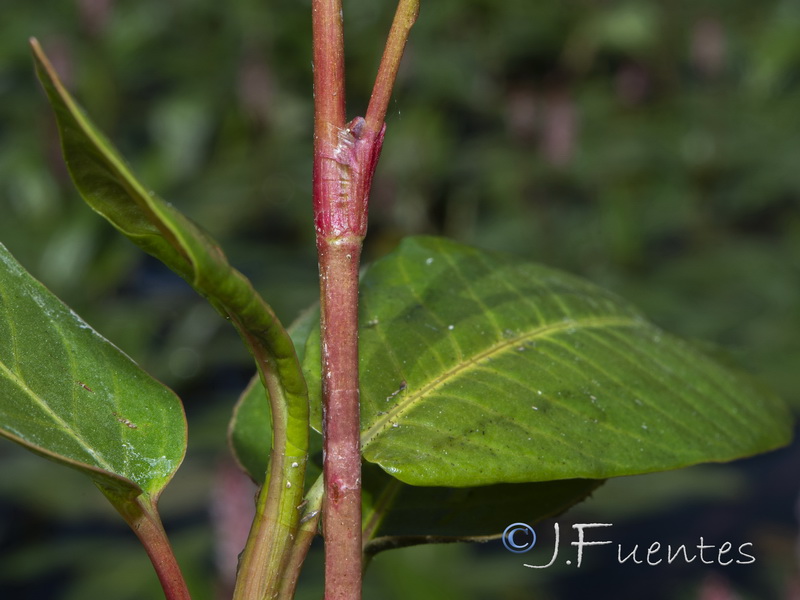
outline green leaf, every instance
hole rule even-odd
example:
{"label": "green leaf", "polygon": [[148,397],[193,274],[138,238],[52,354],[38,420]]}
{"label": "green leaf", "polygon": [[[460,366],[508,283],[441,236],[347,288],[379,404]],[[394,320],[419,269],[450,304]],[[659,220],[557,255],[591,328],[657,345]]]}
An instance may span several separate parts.
{"label": "green leaf", "polygon": [[419,544],[459,541],[477,541],[499,535],[509,524],[516,522],[535,523],[543,519],[556,516],[590,495],[603,481],[577,479],[560,481],[514,484],[499,484],[476,487],[421,487],[404,484],[373,465],[366,463],[363,470],[364,509],[363,513],[365,536],[370,537],[364,552],[371,554],[387,549]]}
{"label": "green leaf", "polygon": [[[270,434],[272,430],[272,421],[268,397],[258,374],[256,374],[241,395],[234,409],[228,431],[229,445],[236,461],[242,470],[259,485],[263,485],[269,464]],[[312,484],[321,471],[322,437],[314,431],[309,431],[309,452],[310,459],[306,466],[306,487]]]}
{"label": "green leaf", "polygon": [[[476,540],[498,535],[510,522],[521,521],[532,524],[542,519],[557,515],[585,498],[603,482],[579,479],[553,482],[518,484],[504,484],[464,488],[422,487],[406,485],[373,465],[364,462],[362,474],[364,531],[367,554],[375,554],[384,550],[418,544]],[[238,402],[229,430],[231,447],[239,464],[257,483],[262,484],[270,453],[263,443],[264,431],[269,431],[271,420],[260,382],[256,375]],[[310,482],[321,474],[321,436],[312,432],[310,439],[310,460],[307,471]],[[297,340],[307,323],[319,318],[318,308],[310,311],[291,327],[293,335]]]}
{"label": "green leaf", "polygon": [[146,374],[128,357],[89,326],[22,268],[0,243],[0,412],[0,434],[43,456],[85,472],[108,494],[131,500],[145,492],[153,503],[180,465],[186,449],[186,422],[180,401],[170,390]]}
{"label": "green leaf", "polygon": [[[726,461],[777,448],[791,440],[792,418],[784,403],[743,374],[718,364],[688,344],[656,328],[624,300],[579,278],[504,255],[482,252],[447,240],[423,237],[406,239],[395,252],[372,265],[362,276],[360,352],[363,457],[407,484],[435,486],[469,486],[579,478],[596,479],[676,468],[707,461]],[[319,337],[317,329],[306,344],[304,364],[312,399],[313,423],[320,424]]]}
{"label": "green leaf", "polygon": [[[36,41],[32,40],[36,69],[56,116],[64,155],[73,181],[86,202],[138,246],[159,259],[185,279],[235,326],[254,358],[261,378],[268,390],[273,426],[271,440],[266,430],[261,441],[280,460],[271,464],[266,479],[270,482],[259,496],[253,529],[271,537],[266,546],[270,555],[253,558],[264,538],[260,533],[250,536],[242,556],[242,569],[250,580],[258,581],[267,577],[266,565],[281,564],[299,525],[299,513],[296,508],[302,501],[308,446],[308,399],[306,385],[291,339],[271,308],[255,290],[249,280],[230,265],[221,249],[204,231],[170,205],[145,188],[133,175],[117,152],[79,108],[62,84]],[[151,512],[143,510],[130,518],[149,518]]]}
{"label": "green leaf", "polygon": [[[365,536],[370,539],[365,549],[366,554],[375,554],[384,550],[418,544],[476,540],[498,535],[510,522],[521,521],[532,524],[542,519],[559,514],[587,497],[603,481],[579,480],[524,484],[504,484],[467,488],[419,487],[405,484],[366,462],[362,475]],[[244,471],[258,483],[262,485],[269,458],[268,447],[263,443],[265,432],[271,430],[269,407],[265,399],[263,386],[256,374],[240,398],[230,424],[229,441],[234,456]],[[319,309],[315,306],[304,313],[289,329],[298,348],[303,348],[302,341],[319,321]],[[311,431],[310,442],[310,457],[307,472],[309,483],[321,474],[322,436]]]}
{"label": "green leaf", "polygon": [[263,485],[268,468],[271,443],[272,422],[267,394],[257,372],[240,396],[234,409],[228,430],[228,440],[231,451],[240,468],[255,482],[259,485]]}
{"label": "green leaf", "polygon": [[[37,72],[56,115],[67,165],[76,186],[86,202],[138,246],[162,261],[187,281],[224,315],[232,320],[255,356],[260,369],[268,377],[277,375],[281,387],[275,390],[283,397],[272,399],[286,430],[290,431],[286,455],[304,457],[307,441],[308,404],[306,386],[291,340],[272,310],[244,276],[229,264],[222,250],[210,236],[171,205],[143,186],[130,171],[120,155],[80,109],[59,80],[54,70],[35,39],[32,44]],[[295,470],[298,477],[302,476],[301,470]]]}
{"label": "green leaf", "polygon": [[74,183],[87,203],[140,248],[159,259],[186,280],[225,315],[238,320],[248,331],[253,332],[275,357],[284,383],[288,392],[305,398],[305,386],[290,339],[270,308],[255,291],[249,281],[229,264],[223,251],[207,233],[172,206],[144,187],[129,170],[124,160],[77,105],[63,86],[35,40],[33,45],[36,68],[56,116],[65,158]]}

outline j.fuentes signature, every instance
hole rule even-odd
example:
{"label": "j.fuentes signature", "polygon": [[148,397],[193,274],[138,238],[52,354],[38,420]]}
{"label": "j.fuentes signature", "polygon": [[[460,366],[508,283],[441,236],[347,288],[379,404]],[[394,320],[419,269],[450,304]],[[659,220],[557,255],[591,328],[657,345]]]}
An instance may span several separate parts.
{"label": "j.fuentes signature", "polygon": [[[677,560],[690,563],[699,558],[701,563],[725,566],[733,564],[743,565],[755,563],[755,557],[747,551],[752,549],[752,542],[742,543],[735,548],[731,542],[726,541],[719,545],[705,543],[704,537],[700,537],[698,543],[693,545],[681,544],[677,546],[669,545],[664,546],[656,541],[647,546],[636,544],[631,548],[623,548],[623,544],[617,544],[617,559],[619,564],[630,564],[656,566],[662,564],[670,565]],[[532,549],[536,544],[537,536],[532,527],[524,523],[514,523],[506,528],[502,537],[503,543],[508,550],[515,553],[523,553]],[[584,549],[589,547],[610,545],[615,542],[607,539],[587,540],[586,529],[613,527],[611,523],[578,523],[571,526],[577,533],[577,540],[569,543],[577,549],[576,566],[580,567],[583,561]],[[553,552],[548,563],[539,565],[523,564],[529,568],[539,569],[551,567],[558,558],[560,547],[560,531],[558,523],[554,523],[554,543]],[[571,565],[573,559],[567,559],[564,563]]]}

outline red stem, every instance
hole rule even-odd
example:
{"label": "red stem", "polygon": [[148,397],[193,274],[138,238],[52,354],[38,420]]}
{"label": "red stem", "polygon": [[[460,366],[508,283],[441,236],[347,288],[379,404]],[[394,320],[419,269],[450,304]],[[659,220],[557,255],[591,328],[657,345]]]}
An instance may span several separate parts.
{"label": "red stem", "polygon": [[351,231],[353,207],[348,207],[350,170],[346,164],[348,151],[346,145],[343,47],[342,12],[341,0],[313,0],[315,128],[314,147],[314,205],[320,268],[323,395],[323,417],[325,500],[323,506],[323,533],[325,540],[325,600],[357,600],[361,598],[360,469],[357,340],[357,279],[362,233]]}
{"label": "red stem", "polygon": [[361,468],[358,353],[358,281],[361,247],[367,228],[367,203],[373,175],[379,157],[385,131],[384,118],[408,32],[416,17],[419,0],[401,0],[381,64],[366,119],[358,117],[345,126],[344,68],[341,0],[312,0],[313,19],[315,122],[313,184],[315,220],[320,270],[321,302],[322,388],[324,454],[323,460],[325,495],[322,520],[325,543],[325,600],[360,600],[361,594],[362,558],[361,509]]}
{"label": "red stem", "polygon": [[343,127],[345,123],[344,54],[341,0],[312,0],[313,58],[314,72],[315,112],[315,145],[323,140],[334,145],[336,141],[336,129]]}
{"label": "red stem", "polygon": [[143,493],[135,499],[117,496],[112,490],[99,486],[101,490],[123,517],[144,546],[158,577],[165,595],[166,600],[191,600],[189,592],[161,521],[154,501]]}
{"label": "red stem", "polygon": [[390,31],[371,96],[366,116],[367,125],[372,130],[378,131],[382,127],[401,60],[410,31],[418,16],[420,0],[400,0]]}
{"label": "red stem", "polygon": [[361,534],[361,472],[357,334],[358,328],[358,268],[361,246],[361,238],[341,238],[334,240],[319,239],[322,315],[321,327],[323,354],[322,371],[323,375],[324,477],[326,494],[323,505],[323,531],[326,553],[325,569],[326,587],[325,600],[358,600],[361,596],[362,549]]}

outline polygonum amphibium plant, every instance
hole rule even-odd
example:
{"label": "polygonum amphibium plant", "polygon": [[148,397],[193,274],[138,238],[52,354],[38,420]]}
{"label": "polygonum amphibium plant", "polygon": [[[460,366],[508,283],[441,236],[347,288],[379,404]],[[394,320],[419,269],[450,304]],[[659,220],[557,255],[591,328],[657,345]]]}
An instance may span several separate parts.
{"label": "polygonum amphibium plant", "polygon": [[[313,192],[322,302],[288,329],[205,231],[141,183],[67,92],[38,43],[32,42],[36,68],[56,117],[69,173],[84,200],[126,237],[181,276],[235,327],[253,358],[257,373],[235,408],[230,429],[232,450],[242,468],[260,485],[253,525],[239,563],[235,599],[291,598],[311,539],[322,533],[326,550],[326,599],[359,599],[364,558],[386,549],[426,542],[487,539],[518,519],[529,523],[559,513],[588,496],[606,478],[682,467],[706,461],[727,461],[780,447],[791,438],[791,418],[782,402],[751,380],[653,325],[626,301],[583,280],[546,267],[434,237],[413,237],[360,273],[361,246],[366,235],[369,191],[386,131],[384,119],[401,56],[418,10],[418,0],[400,0],[366,116],[346,119],[341,2],[313,0],[315,110]],[[38,283],[0,245],[0,433],[39,454],[86,473],[131,526],[151,558],[168,599],[190,598],[158,514],[157,499],[183,461],[187,428],[180,401]],[[312,463],[322,448],[322,465]]]}

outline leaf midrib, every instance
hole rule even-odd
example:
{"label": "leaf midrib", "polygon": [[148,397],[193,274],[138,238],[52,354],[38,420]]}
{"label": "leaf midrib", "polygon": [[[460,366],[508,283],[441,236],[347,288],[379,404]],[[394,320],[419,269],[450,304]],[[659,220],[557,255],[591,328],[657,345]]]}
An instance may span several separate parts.
{"label": "leaf midrib", "polygon": [[112,466],[103,459],[97,451],[93,450],[90,451],[90,445],[65,421],[45,402],[21,379],[14,374],[4,363],[0,362],[0,370],[4,376],[11,380],[15,385],[25,393],[68,435],[87,451],[87,453],[95,459],[98,466],[108,471],[114,472]]}
{"label": "leaf midrib", "polygon": [[571,320],[540,327],[530,332],[510,338],[506,338],[449,369],[400,401],[390,410],[376,419],[373,423],[361,436],[361,444],[362,452],[399,418],[413,409],[423,400],[437,389],[481,362],[489,359],[513,346],[529,341],[550,336],[566,330],[589,329],[609,327],[627,327],[634,326],[640,322],[632,317],[597,317],[581,321]]}
{"label": "leaf midrib", "polygon": [[[114,472],[113,468],[95,451],[90,451],[90,445],[66,422],[45,402],[41,399],[37,393],[29,387],[25,381],[21,378],[3,362],[0,360],[0,372],[27,395],[58,425],[91,456],[95,459],[98,466],[110,472]],[[10,324],[13,332],[14,326],[14,322],[8,318],[8,323]]]}

